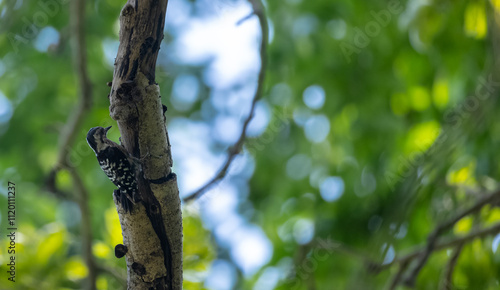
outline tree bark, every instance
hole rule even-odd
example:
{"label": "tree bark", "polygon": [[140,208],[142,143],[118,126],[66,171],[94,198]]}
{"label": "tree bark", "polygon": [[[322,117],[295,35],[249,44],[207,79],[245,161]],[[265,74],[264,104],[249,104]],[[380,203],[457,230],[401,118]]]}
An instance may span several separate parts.
{"label": "tree bark", "polygon": [[125,212],[115,199],[122,229],[125,247],[119,246],[117,250],[126,252],[126,260],[128,272],[128,289],[182,289],[182,220],[176,175],[171,172],[172,160],[169,141],[161,103],[159,86],[155,82],[155,69],[158,52],[162,41],[167,0],[129,0],[122,10],[120,17],[120,44],[116,60],[110,97],[110,116],[117,121],[121,136],[122,145],[141,163],[141,171],[137,176],[139,187],[139,198],[130,214]]}

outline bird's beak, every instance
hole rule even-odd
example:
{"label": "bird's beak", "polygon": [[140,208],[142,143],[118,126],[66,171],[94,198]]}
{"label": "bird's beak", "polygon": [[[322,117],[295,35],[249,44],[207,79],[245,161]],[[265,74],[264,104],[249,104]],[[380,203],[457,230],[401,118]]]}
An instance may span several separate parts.
{"label": "bird's beak", "polygon": [[106,135],[107,133],[110,129],[112,126],[110,126],[105,128],[104,128]]}

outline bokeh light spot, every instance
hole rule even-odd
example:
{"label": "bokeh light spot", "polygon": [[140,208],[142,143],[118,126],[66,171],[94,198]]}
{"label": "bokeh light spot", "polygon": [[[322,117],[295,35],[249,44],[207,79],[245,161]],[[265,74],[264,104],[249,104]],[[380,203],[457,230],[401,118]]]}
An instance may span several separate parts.
{"label": "bokeh light spot", "polygon": [[345,186],[343,179],[340,177],[335,176],[331,176],[329,177],[328,177],[321,183],[320,188],[320,193],[323,199],[328,202],[332,202],[338,199],[342,196],[344,192]]}
{"label": "bokeh light spot", "polygon": [[448,82],[444,79],[439,79],[437,80],[436,80],[433,86],[433,93],[432,95],[435,106],[441,109],[445,108],[447,105],[449,101],[449,87]]}
{"label": "bokeh light spot", "polygon": [[289,177],[293,179],[298,180],[302,179],[308,175],[311,169],[311,161],[309,157],[303,154],[297,154],[290,158],[287,163],[286,167],[286,171]]}
{"label": "bokeh light spot", "polygon": [[199,89],[200,85],[197,77],[193,75],[189,74],[181,74],[175,79],[172,90],[172,96],[171,100],[172,104],[176,110],[181,111],[186,111],[190,109],[194,103],[198,99]]}
{"label": "bokeh light spot", "polygon": [[312,221],[308,219],[300,219],[295,222],[293,229],[293,235],[297,243],[302,245],[310,242],[314,236],[315,228],[313,221]]}
{"label": "bokeh light spot", "polygon": [[324,89],[321,86],[317,85],[312,85],[305,89],[303,93],[303,100],[304,102],[309,108],[314,109],[320,109],[324,104],[326,96]]}
{"label": "bokeh light spot", "polygon": [[299,17],[294,21],[292,28],[292,33],[295,37],[306,36],[307,36],[312,33],[317,29],[318,24],[318,20],[315,16],[311,14],[307,14]]}
{"label": "bokeh light spot", "polygon": [[410,88],[409,92],[411,104],[414,110],[419,111],[423,111],[427,109],[430,105],[430,98],[429,93],[427,89],[421,86],[416,86],[411,88]]}
{"label": "bokeh light spot", "polygon": [[346,30],[347,26],[345,21],[341,19],[333,19],[335,20],[330,20],[327,24],[327,32],[328,30],[330,36],[333,38],[338,40],[344,38],[346,34]]}
{"label": "bokeh light spot", "polygon": [[466,8],[465,13],[465,18],[464,29],[467,36],[473,37],[477,39],[483,39],[486,35],[487,31],[486,8],[483,2],[477,1],[473,1],[475,2],[470,2]]}
{"label": "bokeh light spot", "polygon": [[304,127],[306,138],[310,141],[314,143],[319,143],[325,140],[329,133],[330,129],[330,123],[328,118],[324,115],[317,115],[319,116],[314,116],[308,119]]}
{"label": "bokeh light spot", "polygon": [[492,250],[495,254],[497,250],[500,243],[500,234],[498,234],[498,236],[497,234],[493,240],[492,245]]}
{"label": "bokeh light spot", "polygon": [[1,91],[0,92],[0,125],[9,122],[13,114],[13,108],[11,103]]}
{"label": "bokeh light spot", "polygon": [[59,41],[59,32],[53,27],[49,26],[42,29],[35,40],[34,45],[37,50],[45,53],[52,44],[57,44]]}

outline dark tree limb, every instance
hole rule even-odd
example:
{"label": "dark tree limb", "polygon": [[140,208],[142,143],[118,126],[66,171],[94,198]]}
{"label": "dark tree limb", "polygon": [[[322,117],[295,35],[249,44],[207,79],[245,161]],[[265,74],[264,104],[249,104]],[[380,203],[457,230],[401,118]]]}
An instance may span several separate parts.
{"label": "dark tree limb", "polygon": [[[500,190],[489,194],[485,195],[469,207],[463,209],[451,218],[439,224],[433,232],[429,236],[426,244],[418,247],[403,256],[397,257],[391,262],[384,264],[377,263],[367,255],[356,251],[338,242],[329,243],[326,248],[352,256],[364,261],[368,270],[376,274],[395,265],[400,265],[398,270],[387,289],[396,289],[398,285],[402,282],[407,286],[414,285],[418,274],[425,264],[431,254],[437,251],[453,247],[455,248],[454,254],[449,261],[446,270],[445,281],[451,281],[453,270],[461,250],[463,246],[477,238],[482,238],[500,233],[500,223],[498,223],[486,228],[473,230],[465,235],[446,238],[439,237],[454,225],[462,218],[480,211],[482,207],[488,204],[497,204],[500,200]],[[410,272],[406,279],[403,278],[410,264],[415,263],[417,264]],[[407,284],[410,280],[414,284]],[[449,283],[444,284],[449,285]]]}
{"label": "dark tree limb", "polygon": [[[99,270],[92,252],[92,244],[93,238],[91,224],[91,216],[89,206],[88,207],[89,194],[81,177],[74,167],[66,166],[51,171],[45,185],[45,189],[54,194],[57,198],[74,202],[78,205],[81,215],[80,233],[82,245],[82,257],[87,267],[88,271],[87,281],[84,282],[86,286],[82,289],[96,290],[96,282]],[[55,181],[56,174],[62,170],[67,170],[72,177],[75,194],[63,191],[58,188]]]}
{"label": "dark tree limb", "polygon": [[[490,235],[494,235],[500,233],[500,222],[492,226],[482,229],[472,231],[465,235],[446,239],[442,241],[439,241],[436,243],[433,251],[436,251],[453,247],[470,242],[477,238],[483,238]],[[391,267],[396,264],[400,264],[402,263],[409,262],[423,254],[426,250],[426,246],[422,246],[424,247],[419,247],[400,257],[389,263],[378,266],[374,271],[377,272],[385,270]]]}
{"label": "dark tree limb", "polygon": [[62,131],[59,141],[59,146],[60,150],[57,162],[57,166],[74,166],[68,159],[69,154],[81,126],[92,105],[92,85],[88,75],[86,45],[84,20],[85,22],[85,0],[76,0],[71,2],[70,11],[72,16],[70,20],[72,39],[71,37],[73,63],[75,68],[79,90],[79,102],[71,114],[70,114],[65,126]]}
{"label": "dark tree limb", "polygon": [[122,229],[124,244],[127,248],[126,259],[128,275],[128,289],[182,289],[182,220],[176,175],[171,172],[172,161],[170,147],[163,114],[159,88],[155,81],[156,60],[162,39],[167,4],[167,0],[129,0],[121,11],[120,20],[120,43],[115,63],[115,67],[110,96],[110,115],[118,124],[122,144],[131,155],[140,161],[142,170],[137,177],[139,188],[140,201],[135,204],[131,213],[126,213],[115,199]]}
{"label": "dark tree limb", "polygon": [[461,219],[473,213],[477,212],[485,205],[491,203],[500,199],[500,190],[490,194],[483,197],[471,206],[461,211],[452,218],[438,225],[434,230],[428,237],[427,242],[425,249],[418,258],[417,264],[411,271],[410,275],[406,278],[404,282],[406,286],[413,287],[415,284],[416,278],[423,267],[427,261],[429,257],[433,251],[439,236],[452,227]]}
{"label": "dark tree limb", "polygon": [[[88,75],[85,33],[85,0],[76,0],[71,2],[70,11],[71,18],[70,21],[73,63],[77,77],[79,100],[77,105],[69,117],[61,133],[59,140],[59,152],[56,164],[49,174],[46,180],[46,189],[53,193],[59,198],[75,201],[78,205],[81,213],[81,223],[82,255],[88,270],[88,274],[84,289],[95,290],[98,272],[94,257],[92,253],[92,241],[93,239],[91,225],[90,210],[88,204],[89,194],[80,176],[75,168],[76,164],[72,164],[69,160],[69,155],[82,124],[90,109],[92,101],[92,85]],[[55,182],[57,173],[62,169],[68,170],[72,177],[76,195],[64,192],[58,189]]]}
{"label": "dark tree limb", "polygon": [[81,178],[76,169],[72,167],[68,167],[68,171],[72,177],[73,181],[77,194],[77,201],[81,214],[81,228],[82,252],[83,258],[87,266],[88,270],[88,284],[86,289],[96,289],[96,283],[98,272],[96,264],[95,259],[92,252],[92,243],[93,237],[92,233],[91,216],[89,207],[88,202],[89,198],[89,194]]}
{"label": "dark tree limb", "polygon": [[[366,264],[366,268],[372,273],[377,274],[398,264],[399,268],[398,271],[393,277],[387,289],[397,289],[409,265],[424,253],[427,251],[427,245],[419,246],[402,256],[396,258],[391,262],[384,264],[377,263],[365,254],[349,248],[349,247],[338,242],[329,242],[328,244],[320,243],[314,246],[319,248],[339,252],[351,256],[360,260]],[[437,240],[433,248],[433,252],[450,248],[455,248],[455,252],[448,262],[447,267],[446,277],[450,277],[459,255],[462,247],[476,239],[480,239],[492,235],[500,234],[500,222],[489,227],[472,231],[465,235],[453,237],[445,239]]]}
{"label": "dark tree limb", "polygon": [[410,261],[405,261],[401,263],[400,262],[398,271],[394,276],[389,287],[389,290],[395,290],[399,284],[408,266],[409,262]]}
{"label": "dark tree limb", "polygon": [[116,268],[109,267],[102,265],[97,265],[97,267],[100,272],[100,273],[107,274],[116,279],[124,289],[127,285],[127,277],[121,272],[115,269]]}
{"label": "dark tree limb", "polygon": [[60,166],[56,168],[58,169],[52,169],[49,173],[45,180],[44,189],[51,193],[56,197],[63,200],[67,200],[71,201],[76,202],[76,197],[72,195],[72,194],[59,189],[57,186],[56,181],[56,176],[59,171],[61,170]]}
{"label": "dark tree limb", "polygon": [[[267,48],[269,36],[268,35],[268,26],[263,3],[259,0],[248,0],[252,5],[254,14],[258,17],[261,29],[261,38],[260,55],[261,65],[258,77],[257,89],[253,98],[249,114],[243,124],[241,133],[237,141],[230,149],[225,162],[216,175],[212,179],[199,189],[183,198],[184,203],[198,198],[211,188],[213,186],[225,177],[230,166],[237,155],[241,152],[246,136],[247,129],[254,115],[256,104],[262,97],[266,69],[267,67]],[[240,24],[251,16],[252,14],[237,22]]]}
{"label": "dark tree limb", "polygon": [[464,245],[463,243],[457,245],[452,255],[449,260],[445,269],[444,277],[441,285],[441,289],[444,290],[449,290],[453,289],[453,283],[452,279],[454,270],[459,257]]}

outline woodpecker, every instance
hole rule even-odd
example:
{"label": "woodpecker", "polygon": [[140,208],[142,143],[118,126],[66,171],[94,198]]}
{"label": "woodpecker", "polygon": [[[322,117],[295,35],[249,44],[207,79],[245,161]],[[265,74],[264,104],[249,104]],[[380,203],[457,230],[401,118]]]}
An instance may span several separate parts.
{"label": "woodpecker", "polygon": [[87,135],[87,141],[89,145],[95,153],[100,166],[108,177],[118,188],[115,194],[122,207],[126,212],[130,212],[138,194],[138,189],[136,177],[136,167],[133,159],[129,154],[124,147],[108,139],[106,135],[111,126],[106,128],[100,127],[95,127],[90,129]]}

